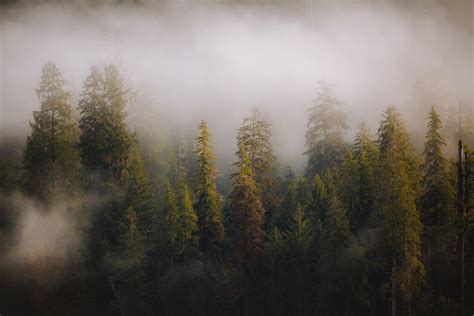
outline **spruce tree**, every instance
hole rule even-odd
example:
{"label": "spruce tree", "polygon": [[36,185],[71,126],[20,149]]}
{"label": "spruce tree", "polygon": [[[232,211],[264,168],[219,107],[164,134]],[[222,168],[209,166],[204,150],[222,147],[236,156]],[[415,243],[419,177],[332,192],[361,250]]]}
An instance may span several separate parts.
{"label": "spruce tree", "polygon": [[347,210],[353,232],[357,233],[368,226],[369,220],[375,210],[375,204],[378,190],[377,185],[376,172],[378,164],[378,149],[366,125],[362,124],[358,131],[351,151],[344,162],[343,169],[343,188],[342,193]]}
{"label": "spruce tree", "polygon": [[454,206],[454,192],[448,171],[448,162],[443,153],[443,149],[446,144],[440,132],[442,128],[442,124],[439,116],[432,106],[427,125],[426,140],[423,153],[424,157],[423,170],[423,192],[421,198],[421,207],[423,223],[425,228],[424,233],[424,250],[423,255],[429,280],[438,293],[447,296],[446,286],[441,285],[441,281],[449,279],[449,259],[453,254],[450,246],[455,238],[455,233],[453,229],[456,216]]}
{"label": "spruce tree", "polygon": [[416,204],[416,196],[415,187],[416,175],[413,170],[416,164],[414,160],[414,151],[409,140],[409,135],[406,129],[405,124],[400,114],[395,107],[391,106],[384,113],[384,117],[378,131],[381,168],[378,176],[380,180],[378,206],[381,212],[381,224],[387,255],[391,263],[391,288],[392,313],[394,316],[397,312],[410,313],[412,300],[421,283],[424,272],[423,265],[420,261],[420,238],[422,226]]}
{"label": "spruce tree", "polygon": [[322,314],[359,314],[366,300],[367,280],[366,276],[367,264],[364,254],[364,249],[358,246],[350,229],[349,220],[342,205],[334,194],[330,199],[328,214],[323,223],[321,238],[319,241],[318,250],[319,256],[317,264],[317,268],[320,280],[320,285],[318,289],[319,303],[318,308]]}
{"label": "spruce tree", "polygon": [[40,105],[40,109],[33,112],[34,121],[30,125],[32,131],[27,140],[23,163],[24,169],[24,189],[31,195],[46,203],[50,203],[61,195],[71,196],[77,191],[78,187],[79,156],[75,146],[78,134],[77,127],[73,117],[71,105],[71,94],[65,90],[66,82],[57,66],[52,63],[48,63],[43,66],[41,79],[39,87],[36,91]]}
{"label": "spruce tree", "polygon": [[245,266],[253,266],[259,262],[262,248],[263,236],[263,230],[262,230],[264,211],[261,202],[258,188],[255,182],[252,168],[252,164],[243,142],[239,142],[239,150],[237,153],[239,160],[236,164],[239,170],[232,176],[233,182],[233,189],[230,195],[229,218],[229,234],[232,244],[233,249],[232,254],[236,262]]}
{"label": "spruce tree", "polygon": [[309,212],[308,217],[314,227],[320,223],[326,216],[328,210],[328,206],[329,198],[326,186],[319,175],[316,175],[314,178],[311,189],[311,191],[307,208]]}
{"label": "spruce tree", "polygon": [[164,250],[169,257],[173,260],[178,253],[178,247],[179,229],[180,231],[179,222],[179,217],[175,193],[174,193],[173,189],[169,183],[165,183],[165,189],[163,203],[162,212],[161,216],[164,222],[162,226],[162,230],[164,234],[163,239],[164,246]]}
{"label": "spruce tree", "polygon": [[423,153],[424,157],[423,172],[423,178],[424,192],[422,198],[423,217],[425,225],[432,226],[440,226],[445,225],[453,219],[452,209],[453,199],[453,189],[449,182],[448,168],[448,163],[442,152],[443,148],[446,144],[440,133],[442,126],[440,117],[432,106],[429,116],[429,120],[427,126],[426,140]]}
{"label": "spruce tree", "polygon": [[91,73],[84,83],[79,106],[81,114],[80,125],[81,131],[80,146],[82,164],[89,173],[98,173],[105,180],[117,184],[119,183],[126,169],[129,156],[129,152],[133,142],[133,138],[125,123],[126,114],[125,109],[130,97],[130,91],[126,88],[117,68],[113,65],[107,65],[102,74],[96,66],[92,68]]}
{"label": "spruce tree", "polygon": [[250,116],[244,119],[243,124],[238,131],[238,143],[242,142],[248,154],[252,169],[254,173],[255,182],[261,193],[262,197],[262,205],[266,210],[271,211],[275,208],[276,200],[275,191],[276,187],[275,178],[275,166],[276,160],[270,140],[271,136],[271,124],[266,121],[262,116],[261,111],[256,108],[252,108]]}
{"label": "spruce tree", "polygon": [[322,81],[319,84],[318,96],[314,106],[309,109],[309,116],[307,125],[306,140],[307,151],[305,153],[308,157],[308,162],[306,170],[307,179],[311,179],[317,174],[324,174],[325,170],[338,165],[343,161],[346,149],[346,145],[343,136],[348,127],[345,113],[336,108],[342,103],[334,96],[331,85]]}
{"label": "spruce tree", "polygon": [[195,141],[195,148],[194,153],[196,158],[195,184],[194,189],[196,201],[194,207],[198,217],[198,227],[200,235],[200,248],[205,254],[209,254],[214,250],[219,249],[224,237],[224,230],[222,222],[222,216],[220,208],[220,196],[217,191],[215,182],[216,176],[216,170],[213,163],[215,158],[212,149],[210,135],[206,122],[201,121],[198,128],[198,136]]}
{"label": "spruce tree", "polygon": [[180,243],[180,252],[183,258],[191,257],[196,254],[196,250],[198,249],[198,244],[199,240],[197,223],[198,219],[193,207],[188,187],[184,178],[180,177],[178,180],[177,197],[177,203],[179,218],[179,230],[178,239]]}

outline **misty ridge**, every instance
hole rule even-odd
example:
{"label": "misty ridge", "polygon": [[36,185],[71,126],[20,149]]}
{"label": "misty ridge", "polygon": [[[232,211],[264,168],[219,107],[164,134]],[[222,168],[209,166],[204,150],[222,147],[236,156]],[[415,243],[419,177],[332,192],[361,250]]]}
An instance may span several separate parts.
{"label": "misty ridge", "polygon": [[3,1],[0,5],[0,279],[0,314],[219,315],[471,315],[474,307],[474,215],[471,192],[474,133],[474,42],[472,1],[331,1],[77,1]]}

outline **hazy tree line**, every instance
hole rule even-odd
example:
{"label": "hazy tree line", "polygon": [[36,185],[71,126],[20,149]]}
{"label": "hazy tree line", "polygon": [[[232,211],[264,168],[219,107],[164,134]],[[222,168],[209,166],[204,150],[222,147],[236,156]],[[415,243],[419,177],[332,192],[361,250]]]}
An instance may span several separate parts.
{"label": "hazy tree line", "polygon": [[[65,204],[83,243],[82,249],[72,249],[62,256],[40,253],[28,257],[14,282],[1,285],[0,312],[6,314],[77,314],[250,315],[433,315],[472,314],[474,298],[474,239],[472,227],[468,147],[464,147],[465,159],[458,163],[454,157],[446,156],[446,143],[461,140],[470,144],[474,139],[472,124],[464,106],[451,112],[444,126],[434,106],[428,114],[423,151],[415,150],[403,118],[395,106],[390,106],[384,111],[376,135],[365,125],[360,126],[354,140],[348,142],[346,114],[339,109],[340,102],[329,84],[320,82],[315,102],[308,112],[305,155],[308,162],[304,175],[295,175],[290,168],[280,170],[272,146],[272,126],[258,109],[252,109],[237,132],[234,167],[227,195],[217,187],[211,132],[204,120],[199,123],[192,148],[188,139],[175,143],[169,150],[160,145],[154,120],[133,133],[126,123],[126,107],[130,106],[132,94],[115,66],[93,67],[83,86],[76,111],[61,72],[53,63],[44,66],[37,93],[39,105],[30,124],[31,131],[21,152],[12,150],[17,142],[2,144],[1,158],[0,251],[7,251],[16,223],[7,196],[18,191],[33,199],[46,210],[60,203]],[[459,239],[464,238],[464,275],[459,274]],[[464,283],[464,304],[460,303],[460,275]]]}

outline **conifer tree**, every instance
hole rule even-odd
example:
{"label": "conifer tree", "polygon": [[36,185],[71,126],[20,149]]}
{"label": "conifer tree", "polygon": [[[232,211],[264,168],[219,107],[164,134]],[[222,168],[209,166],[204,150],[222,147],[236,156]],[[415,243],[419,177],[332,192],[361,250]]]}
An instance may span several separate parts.
{"label": "conifer tree", "polygon": [[233,252],[233,256],[236,262],[245,266],[251,266],[257,264],[261,254],[263,238],[263,228],[262,230],[264,211],[260,199],[259,190],[255,182],[252,168],[252,164],[245,147],[244,143],[240,140],[237,155],[239,160],[236,164],[239,170],[233,176],[233,189],[230,195],[229,220],[229,233],[232,244]]}
{"label": "conifer tree", "polygon": [[307,187],[304,178],[300,177],[296,178],[290,171],[280,190],[280,204],[276,211],[271,214],[269,229],[272,230],[276,227],[283,231],[289,228],[289,223],[293,216],[293,212],[297,207],[299,205],[306,205],[307,201]]}
{"label": "conifer tree", "polygon": [[423,265],[420,261],[420,236],[422,228],[418,211],[416,205],[415,184],[416,176],[412,171],[415,164],[413,150],[409,141],[409,135],[400,114],[395,107],[391,106],[384,112],[384,117],[378,131],[381,166],[379,177],[380,183],[379,190],[380,192],[378,206],[381,212],[382,221],[381,225],[387,253],[391,262],[391,289],[392,316],[400,312],[410,314],[413,297],[418,289],[424,273]]}
{"label": "conifer tree", "polygon": [[180,177],[178,181],[177,198],[177,202],[179,218],[179,231],[178,238],[180,242],[180,251],[183,257],[188,257],[193,256],[198,248],[198,244],[199,240],[197,223],[198,219],[196,214],[192,206],[192,203],[188,187],[184,178]]}
{"label": "conifer tree", "polygon": [[328,209],[328,205],[329,199],[327,189],[320,176],[316,175],[314,178],[312,186],[311,191],[309,202],[307,206],[308,212],[309,210],[308,217],[310,220],[312,225],[315,226],[323,220],[326,216]]}
{"label": "conifer tree", "polygon": [[80,125],[81,130],[80,147],[82,163],[88,171],[96,172],[113,183],[118,183],[126,170],[130,148],[133,142],[133,138],[126,125],[125,120],[126,115],[125,108],[129,100],[130,92],[125,86],[117,68],[113,65],[109,65],[104,68],[103,75],[96,66],[92,68],[91,73],[84,83],[83,90],[79,104],[81,114]]}
{"label": "conifer tree", "polygon": [[26,191],[47,204],[62,194],[71,195],[78,189],[79,156],[75,146],[78,133],[76,124],[73,118],[71,104],[71,94],[65,90],[66,82],[56,65],[52,63],[48,63],[43,66],[41,79],[39,87],[36,91],[41,108],[33,113],[34,121],[30,124],[32,131],[28,137],[23,161],[24,169],[24,183]]}
{"label": "conifer tree", "polygon": [[176,199],[175,194],[170,184],[166,182],[163,202],[162,215],[164,222],[162,226],[162,229],[165,234],[163,241],[165,246],[164,250],[170,257],[172,261],[177,254],[178,250],[179,226],[179,216],[178,212]]}
{"label": "conifer tree", "polygon": [[423,216],[425,225],[432,226],[440,226],[448,224],[452,219],[453,189],[450,184],[447,167],[448,162],[444,156],[442,150],[446,144],[440,133],[442,126],[440,118],[433,106],[429,114],[428,128],[424,150],[423,178],[424,192],[422,199]]}
{"label": "conifer tree", "polygon": [[366,292],[367,282],[366,273],[367,265],[364,255],[364,249],[358,246],[351,232],[348,218],[345,210],[335,195],[330,198],[329,209],[327,216],[324,220],[321,237],[318,248],[319,252],[317,267],[320,279],[318,308],[322,314],[358,314],[366,301]]}
{"label": "conifer tree", "polygon": [[151,312],[150,288],[147,279],[146,273],[148,268],[148,261],[146,255],[145,239],[141,230],[139,216],[132,207],[128,207],[123,214],[123,219],[118,229],[116,244],[110,253],[105,259],[105,263],[107,268],[109,282],[113,295],[112,306],[119,311],[121,315],[138,314],[146,314]]}
{"label": "conifer tree", "polygon": [[431,108],[427,125],[426,140],[423,153],[424,157],[423,170],[423,193],[421,197],[421,214],[424,226],[424,251],[423,255],[427,271],[431,284],[442,293],[446,295],[446,291],[442,291],[443,288],[439,282],[448,278],[449,257],[453,255],[450,245],[455,238],[455,233],[453,229],[453,223],[456,217],[454,207],[454,192],[448,171],[448,162],[443,154],[443,148],[446,144],[440,133],[442,128],[442,124],[439,116],[433,106]]}
{"label": "conifer tree", "polygon": [[362,124],[358,131],[351,151],[344,162],[343,171],[343,189],[342,191],[345,203],[348,209],[348,214],[353,231],[357,232],[367,227],[369,220],[375,209],[375,205],[377,193],[377,184],[376,173],[378,162],[378,149],[374,140],[373,141],[369,130],[365,124]]}
{"label": "conifer tree", "polygon": [[198,217],[198,227],[200,235],[200,248],[204,253],[208,254],[219,247],[224,237],[224,230],[222,222],[222,216],[220,208],[220,197],[217,191],[215,183],[216,175],[216,170],[213,163],[215,158],[212,149],[209,131],[206,122],[201,121],[198,128],[199,134],[195,141],[195,148],[194,152],[196,159],[195,185],[194,189],[196,200],[194,208]]}
{"label": "conifer tree", "polygon": [[310,261],[311,251],[314,236],[308,220],[302,207],[299,204],[293,212],[289,225],[289,229],[283,233],[287,248],[287,268],[292,270],[291,274],[292,276],[288,284],[290,301],[292,306],[290,314],[296,314],[301,315],[305,304],[305,298],[310,289],[308,287],[310,283],[307,278],[310,274],[313,265]]}
{"label": "conifer tree", "polygon": [[346,114],[336,108],[342,104],[333,94],[332,88],[328,83],[321,81],[319,84],[318,96],[313,107],[309,108],[309,117],[307,125],[308,129],[306,133],[306,142],[307,150],[305,154],[308,155],[308,162],[306,170],[306,174],[307,178],[311,179],[317,174],[324,174],[325,170],[338,165],[343,161],[346,149],[346,145],[343,138],[344,134],[348,127],[346,120]]}
{"label": "conifer tree", "polygon": [[256,108],[252,108],[250,116],[245,118],[242,126],[238,131],[238,141],[243,143],[250,159],[251,167],[254,173],[255,182],[261,193],[262,197],[262,205],[267,210],[275,208],[276,200],[275,193],[276,185],[274,177],[276,160],[270,140],[271,136],[271,124],[266,121],[262,116],[261,111]]}

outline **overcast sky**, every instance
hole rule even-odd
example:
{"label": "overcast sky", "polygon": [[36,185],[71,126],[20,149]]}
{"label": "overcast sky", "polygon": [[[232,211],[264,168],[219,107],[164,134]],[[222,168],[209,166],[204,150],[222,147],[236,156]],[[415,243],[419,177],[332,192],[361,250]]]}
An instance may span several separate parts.
{"label": "overcast sky", "polygon": [[325,80],[335,84],[334,90],[343,102],[352,128],[366,120],[375,132],[382,110],[391,103],[400,107],[408,120],[414,133],[423,133],[427,106],[435,104],[442,108],[462,102],[473,104],[474,45],[472,27],[474,12],[472,1],[420,1],[411,5],[401,5],[391,1],[314,1],[310,7],[308,0],[291,4],[267,2],[263,5],[209,2],[178,2],[166,5],[116,6],[104,5],[91,8],[81,2],[71,5],[46,4],[38,5],[27,4],[3,6],[0,16],[0,121],[2,133],[14,130],[27,131],[32,110],[39,108],[34,89],[38,86],[42,64],[54,61],[63,72],[76,103],[83,82],[93,64],[117,63],[126,80],[137,92],[136,103],[149,102],[164,120],[183,129],[194,128],[199,119],[207,120],[215,137],[217,154],[232,156],[236,129],[252,105],[262,108],[274,126],[276,151],[283,160],[296,159],[304,150],[304,134],[306,127],[306,111],[314,99],[318,80]]}

